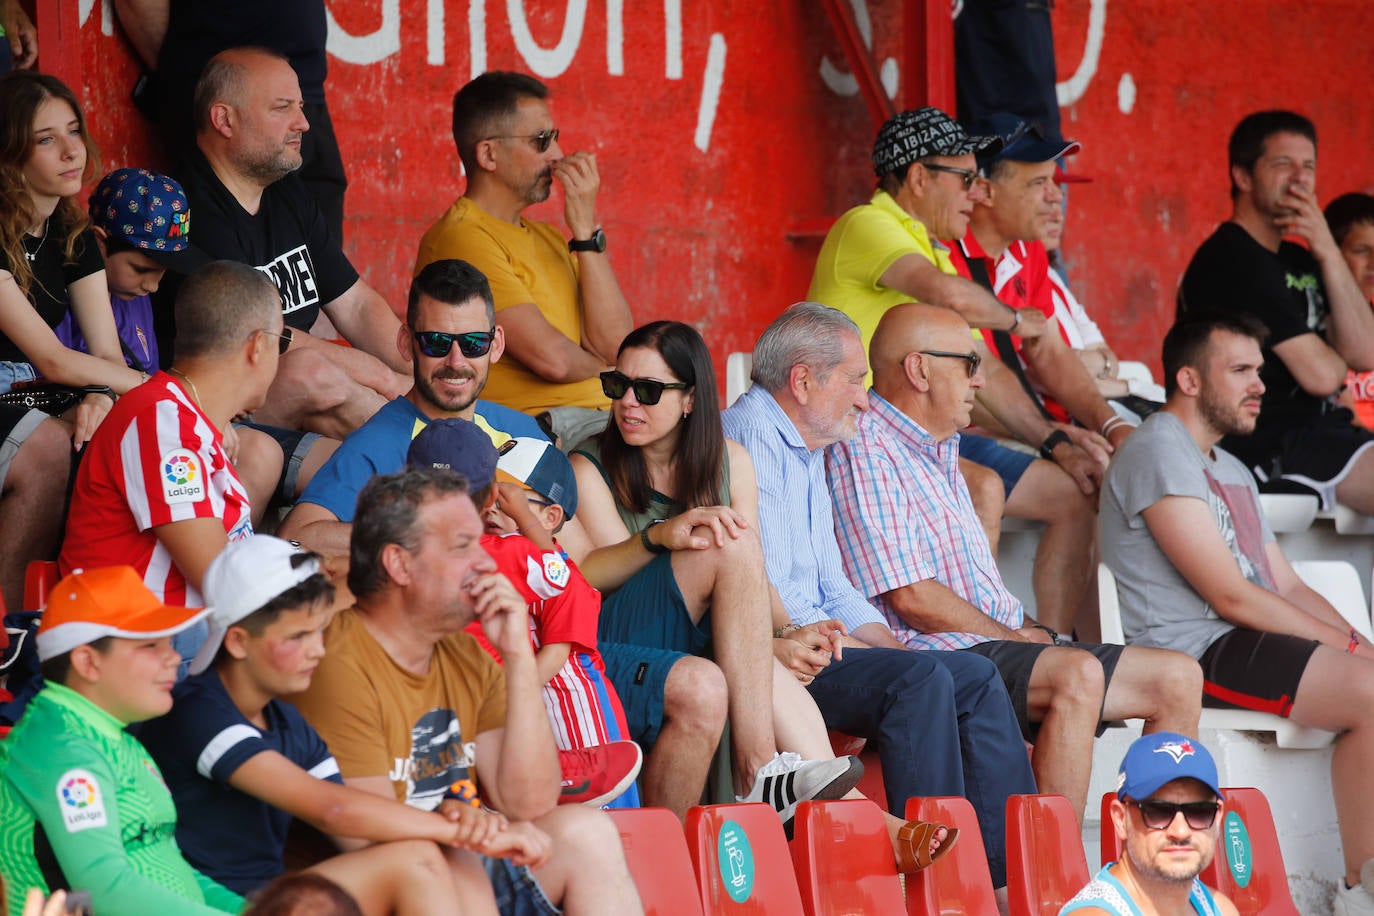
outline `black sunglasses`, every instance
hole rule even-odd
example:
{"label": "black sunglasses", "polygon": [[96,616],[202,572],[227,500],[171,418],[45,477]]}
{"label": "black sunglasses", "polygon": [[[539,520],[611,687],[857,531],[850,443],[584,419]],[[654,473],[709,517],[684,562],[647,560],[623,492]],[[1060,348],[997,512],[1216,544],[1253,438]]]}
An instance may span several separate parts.
{"label": "black sunglasses", "polygon": [[650,406],[658,404],[665,390],[685,390],[691,388],[691,384],[680,382],[666,382],[645,378],[632,379],[617,370],[608,370],[599,374],[603,392],[611,400],[621,400],[629,390],[633,389],[636,399],[641,405]]}
{"label": "black sunglasses", "polygon": [[982,358],[978,353],[962,353],[950,351],[934,350],[922,350],[918,353],[931,356],[966,360],[968,376],[971,380],[977,373],[981,364]]}
{"label": "black sunglasses", "polygon": [[1166,829],[1172,823],[1177,814],[1181,812],[1190,828],[1196,830],[1210,829],[1213,825],[1220,807],[1219,802],[1211,801],[1180,803],[1148,801],[1132,801],[1139,808],[1142,821],[1147,828],[1154,830]]}
{"label": "black sunglasses", "polygon": [[964,169],[936,164],[928,163],[917,163],[929,171],[944,172],[961,176],[963,188],[966,191],[970,189],[979,176],[979,172],[975,169]]}
{"label": "black sunglasses", "polygon": [[283,331],[279,333],[266,329],[260,329],[262,333],[278,338],[278,349],[279,355],[285,355],[287,352],[293,340],[293,333],[291,327],[285,327]]}
{"label": "black sunglasses", "polygon": [[543,130],[533,135],[509,135],[488,137],[487,140],[510,139],[527,140],[532,142],[538,152],[542,153],[547,151],[553,142],[558,140],[560,133],[558,128]]}
{"label": "black sunglasses", "polygon": [[456,334],[434,331],[417,331],[412,334],[419,346],[421,353],[428,357],[441,358],[447,357],[456,342],[462,356],[469,358],[481,357],[488,353],[494,339],[494,326],[491,331]]}

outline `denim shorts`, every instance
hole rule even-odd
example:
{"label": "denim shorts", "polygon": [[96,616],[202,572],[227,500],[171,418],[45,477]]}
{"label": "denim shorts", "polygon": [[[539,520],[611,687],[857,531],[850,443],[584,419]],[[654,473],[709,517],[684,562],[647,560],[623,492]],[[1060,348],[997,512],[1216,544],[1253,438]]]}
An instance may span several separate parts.
{"label": "denim shorts", "polygon": [[0,394],[7,393],[17,384],[32,382],[36,380],[37,376],[32,364],[25,362],[16,362],[0,361]]}
{"label": "denim shorts", "polygon": [[499,913],[503,916],[557,916],[563,912],[550,902],[528,867],[515,865],[506,859],[482,856],[483,864],[491,883]]}

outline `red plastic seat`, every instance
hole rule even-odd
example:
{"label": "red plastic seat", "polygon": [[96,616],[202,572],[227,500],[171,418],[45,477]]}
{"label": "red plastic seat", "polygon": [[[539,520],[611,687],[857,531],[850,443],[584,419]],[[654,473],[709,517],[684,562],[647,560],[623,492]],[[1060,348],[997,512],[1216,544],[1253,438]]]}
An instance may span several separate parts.
{"label": "red plastic seat", "polygon": [[31,561],[26,568],[24,604],[24,610],[39,610],[45,606],[48,593],[61,578],[57,561]]}
{"label": "red plastic seat", "polygon": [[1059,795],[1012,795],[1007,798],[1008,894],[1010,916],[1056,916],[1062,906],[1089,881],[1089,873],[1082,843],[1080,826],[1068,800]]}
{"label": "red plastic seat", "polygon": [[1100,834],[1100,849],[1101,865],[1105,866],[1110,863],[1119,860],[1122,843],[1116,832],[1115,824],[1112,820],[1110,802],[1117,797],[1116,792],[1107,792],[1102,796],[1100,808],[1101,827]]}
{"label": "red plastic seat", "polygon": [[727,914],[731,916],[801,916],[803,909],[786,840],[777,813],[768,805],[751,803],[696,806],[689,811],[686,821],[686,834],[705,916]]}
{"label": "red plastic seat", "polygon": [[1292,898],[1271,809],[1263,793],[1255,788],[1223,788],[1225,804],[1216,853],[1210,866],[1199,875],[1203,883],[1230,896],[1241,913],[1263,916],[1296,916],[1299,911]]}
{"label": "red plastic seat", "polygon": [[887,796],[880,759],[876,749],[868,745],[866,739],[848,735],[838,731],[831,731],[828,733],[833,752],[837,757],[851,755],[860,757],[864,770],[856,789],[868,799],[881,806],[886,804]]}
{"label": "red plastic seat", "polygon": [[841,916],[858,913],[900,913],[904,904],[902,890],[882,809],[872,802],[865,800],[805,801],[798,805],[791,851],[797,881],[807,916]]}
{"label": "red plastic seat", "polygon": [[702,912],[692,862],[682,830],[682,825],[671,811],[663,808],[643,808],[639,809],[615,809],[608,812],[619,831],[630,871],[638,889],[646,916],[701,916]]}
{"label": "red plastic seat", "polygon": [[976,814],[970,803],[963,797],[926,797],[907,800],[905,819],[940,823],[961,829],[960,837],[951,852],[923,870],[906,877],[906,911],[909,916],[964,916],[968,914],[997,913],[997,907]]}

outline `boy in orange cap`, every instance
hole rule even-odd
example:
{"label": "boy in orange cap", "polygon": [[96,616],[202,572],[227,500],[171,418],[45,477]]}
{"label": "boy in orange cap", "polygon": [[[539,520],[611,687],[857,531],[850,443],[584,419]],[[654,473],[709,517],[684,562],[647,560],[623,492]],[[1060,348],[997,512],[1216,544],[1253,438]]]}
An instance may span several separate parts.
{"label": "boy in orange cap", "polygon": [[177,814],[171,797],[148,753],[123,728],[168,712],[180,657],[170,638],[200,621],[207,611],[166,605],[156,598],[131,566],[119,566],[69,574],[54,587],[35,641],[45,683],[0,749],[0,875],[10,890],[8,913],[21,914],[25,889],[83,888],[90,891],[95,913],[162,912],[192,915],[241,911],[243,898],[199,874],[183,858],[173,836]]}

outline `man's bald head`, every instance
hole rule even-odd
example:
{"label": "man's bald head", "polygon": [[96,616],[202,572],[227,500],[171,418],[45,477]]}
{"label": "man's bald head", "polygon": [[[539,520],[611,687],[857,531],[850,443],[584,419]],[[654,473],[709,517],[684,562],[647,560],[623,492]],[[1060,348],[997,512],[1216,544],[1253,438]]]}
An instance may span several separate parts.
{"label": "man's bald head", "polygon": [[197,132],[209,130],[211,126],[210,109],[217,103],[225,103],[235,108],[243,108],[253,70],[274,61],[289,65],[289,59],[276,51],[259,47],[239,47],[221,51],[208,61],[195,87],[193,99],[193,117]]}
{"label": "man's bald head", "polygon": [[910,302],[888,309],[877,326],[870,345],[870,359],[874,380],[874,388],[885,397],[884,385],[905,384],[903,362],[908,354],[922,350],[955,350],[966,353],[971,350],[972,338],[969,326],[961,316],[947,308],[921,303]]}
{"label": "man's bald head", "polygon": [[983,378],[978,370],[979,360],[969,326],[961,316],[947,308],[908,302],[887,310],[875,331],[871,348],[875,392],[938,439],[944,440],[969,424],[975,391],[983,385]]}

